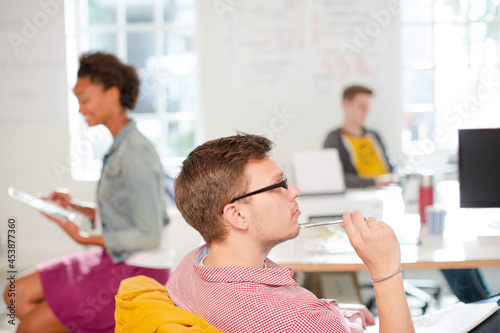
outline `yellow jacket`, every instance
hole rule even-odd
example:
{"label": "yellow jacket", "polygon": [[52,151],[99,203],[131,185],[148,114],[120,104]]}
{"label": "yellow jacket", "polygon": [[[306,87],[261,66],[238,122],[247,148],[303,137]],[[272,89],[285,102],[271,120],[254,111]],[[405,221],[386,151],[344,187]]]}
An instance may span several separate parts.
{"label": "yellow jacket", "polygon": [[123,280],[120,285],[118,293],[115,297],[116,304],[115,319],[115,333],[126,333],[131,332],[150,333],[179,333],[183,332],[192,333],[222,333],[221,331],[213,327],[204,319],[193,313],[178,307],[170,300],[166,288],[153,279],[143,276],[137,276]]}

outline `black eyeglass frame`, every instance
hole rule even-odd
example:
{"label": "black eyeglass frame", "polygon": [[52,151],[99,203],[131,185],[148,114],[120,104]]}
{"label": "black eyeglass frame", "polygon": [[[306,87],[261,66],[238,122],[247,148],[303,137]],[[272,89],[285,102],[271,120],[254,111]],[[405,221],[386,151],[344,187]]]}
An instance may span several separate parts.
{"label": "black eyeglass frame", "polygon": [[260,189],[255,191],[250,192],[246,194],[234,198],[228,203],[231,204],[240,199],[257,194],[268,191],[278,188],[282,187],[286,189],[287,191],[288,187],[288,184],[286,176],[283,181],[277,183]]}

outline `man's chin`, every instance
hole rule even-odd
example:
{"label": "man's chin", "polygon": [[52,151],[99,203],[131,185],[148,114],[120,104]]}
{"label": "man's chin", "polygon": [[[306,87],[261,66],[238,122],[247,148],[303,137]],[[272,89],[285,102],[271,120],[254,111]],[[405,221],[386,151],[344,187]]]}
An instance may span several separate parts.
{"label": "man's chin", "polygon": [[291,240],[295,238],[299,235],[300,229],[297,223],[296,229],[293,230],[288,236],[289,237],[284,237],[281,239],[277,239],[267,244],[269,247],[269,251],[276,246],[287,241]]}
{"label": "man's chin", "polygon": [[300,232],[300,228],[297,223],[296,227],[297,228],[292,231],[291,230],[290,237],[287,239],[283,241],[287,241],[295,238],[298,237],[298,236]]}

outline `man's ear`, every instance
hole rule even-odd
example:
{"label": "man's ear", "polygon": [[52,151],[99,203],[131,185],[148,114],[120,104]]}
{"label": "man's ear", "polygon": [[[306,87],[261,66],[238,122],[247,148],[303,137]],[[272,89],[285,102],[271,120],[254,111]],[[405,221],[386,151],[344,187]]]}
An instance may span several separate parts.
{"label": "man's ear", "polygon": [[351,101],[347,99],[344,99],[343,102],[343,106],[344,110],[347,110],[349,108],[350,104]]}
{"label": "man's ear", "polygon": [[233,204],[228,204],[224,207],[223,212],[224,220],[232,227],[239,230],[244,230],[248,229],[248,222],[246,217],[246,213],[242,210],[238,208],[238,204],[232,203]]}

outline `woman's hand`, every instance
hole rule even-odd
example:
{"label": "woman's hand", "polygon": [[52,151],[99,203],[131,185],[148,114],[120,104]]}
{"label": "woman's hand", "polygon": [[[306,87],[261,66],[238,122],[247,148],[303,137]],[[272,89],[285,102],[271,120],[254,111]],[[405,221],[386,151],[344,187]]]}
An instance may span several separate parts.
{"label": "woman's hand", "polygon": [[44,216],[58,224],[66,233],[78,243],[81,243],[81,239],[83,238],[79,233],[79,229],[77,225],[71,221],[69,220],[64,220],[64,221],[50,215],[44,213],[40,213]]}
{"label": "woman's hand", "polygon": [[55,191],[53,192],[48,196],[42,197],[43,200],[48,200],[52,201],[61,206],[65,208],[74,208],[73,204],[71,202],[72,199],[68,191],[64,189],[60,189],[59,191]]}
{"label": "woman's hand", "polygon": [[40,197],[44,200],[48,200],[52,201],[61,206],[67,209],[71,209],[84,215],[93,220],[95,219],[95,204],[90,202],[86,202],[72,198],[69,193],[67,189],[62,188],[55,191],[48,196]]}
{"label": "woman's hand", "polygon": [[76,224],[69,220],[61,220],[57,218],[44,213],[41,214],[58,224],[66,233],[78,243],[84,245],[97,245],[105,248],[104,237],[102,236],[84,236],[79,233],[79,228]]}

